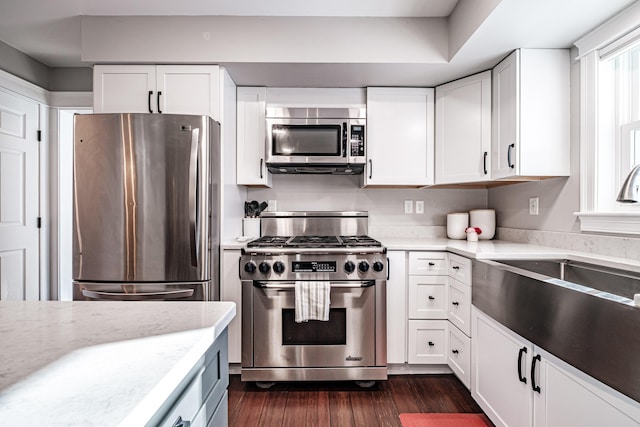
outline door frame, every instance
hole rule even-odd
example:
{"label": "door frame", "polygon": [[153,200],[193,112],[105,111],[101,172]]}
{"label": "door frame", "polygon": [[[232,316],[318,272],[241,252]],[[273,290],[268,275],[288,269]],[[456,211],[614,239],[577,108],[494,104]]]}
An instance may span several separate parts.
{"label": "door frame", "polygon": [[[68,279],[59,276],[59,262],[71,262],[71,252],[67,261],[60,250],[60,242],[58,236],[63,235],[68,230],[60,230],[59,211],[59,200],[60,160],[65,153],[60,153],[60,113],[67,114],[71,111],[85,112],[93,108],[93,92],[51,92],[0,69],[0,90],[37,102],[39,106],[38,128],[41,132],[41,140],[38,147],[39,165],[38,214],[41,219],[41,227],[39,233],[39,300],[58,300],[62,293],[59,285]],[[71,291],[71,282],[68,283],[69,295]],[[71,240],[71,229],[68,233]],[[69,188],[69,194],[73,189]]]}

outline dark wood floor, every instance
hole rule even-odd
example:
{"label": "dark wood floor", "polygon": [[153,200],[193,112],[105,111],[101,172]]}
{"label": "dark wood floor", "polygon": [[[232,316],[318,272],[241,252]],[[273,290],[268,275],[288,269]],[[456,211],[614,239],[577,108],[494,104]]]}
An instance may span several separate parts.
{"label": "dark wood floor", "polygon": [[462,383],[454,375],[390,375],[389,380],[378,382],[370,388],[364,389],[351,382],[323,382],[309,383],[305,382],[277,383],[268,390],[259,389],[254,383],[242,383],[239,375],[231,375],[229,390],[229,425],[241,427],[250,426],[337,426],[341,427],[350,426],[401,426],[398,414],[408,412],[449,412],[478,413],[482,412]]}

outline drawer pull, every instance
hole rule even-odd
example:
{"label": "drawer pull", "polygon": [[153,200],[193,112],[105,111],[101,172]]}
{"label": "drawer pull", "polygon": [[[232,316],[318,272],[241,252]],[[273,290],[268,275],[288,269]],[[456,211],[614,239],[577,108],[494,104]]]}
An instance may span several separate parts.
{"label": "drawer pull", "polygon": [[452,305],[457,306],[459,305],[459,302],[454,301],[453,303],[452,301]]}
{"label": "drawer pull", "polygon": [[428,345],[431,347],[435,346],[435,343],[431,342],[433,341],[428,341]]}
{"label": "drawer pull", "polygon": [[460,267],[458,266],[452,266],[452,269],[455,270],[459,270]]}
{"label": "drawer pull", "polygon": [[431,266],[435,266],[435,263],[431,262],[429,262],[428,265]]}
{"label": "drawer pull", "polygon": [[190,421],[184,421],[181,416],[179,416],[174,423],[172,427],[190,427],[191,423]]}
{"label": "drawer pull", "polygon": [[456,349],[453,349],[452,352],[453,354],[457,354],[460,352]]}
{"label": "drawer pull", "polygon": [[431,296],[428,296],[428,299],[431,300],[435,300],[435,297]]}

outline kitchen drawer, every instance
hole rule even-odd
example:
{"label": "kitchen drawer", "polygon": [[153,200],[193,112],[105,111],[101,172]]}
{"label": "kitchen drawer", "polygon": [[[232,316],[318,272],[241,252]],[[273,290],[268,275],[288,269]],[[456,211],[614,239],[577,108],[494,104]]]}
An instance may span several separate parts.
{"label": "kitchen drawer", "polygon": [[447,319],[448,315],[448,309],[447,305],[448,297],[447,276],[409,276],[409,298],[408,302],[409,314],[409,319]]}
{"label": "kitchen drawer", "polygon": [[[214,413],[225,393],[229,383],[228,372],[228,361],[227,330],[225,330],[197,363],[192,372],[190,381],[178,396],[158,425],[165,427],[172,427],[180,417],[183,422],[191,422],[191,426],[206,426],[209,419]],[[199,424],[194,423],[198,419]]]}
{"label": "kitchen drawer", "polygon": [[471,324],[471,288],[455,279],[449,277],[449,284],[448,295],[449,299],[448,310],[448,320],[452,323],[468,336],[470,336]]}
{"label": "kitchen drawer", "polygon": [[408,364],[447,364],[448,335],[449,322],[445,320],[409,320],[408,331]]}
{"label": "kitchen drawer", "polygon": [[409,252],[409,275],[447,275],[447,253],[443,252]]}
{"label": "kitchen drawer", "polygon": [[454,254],[449,253],[448,256],[448,275],[454,278],[460,282],[466,285],[471,286],[471,260],[467,258]]}
{"label": "kitchen drawer", "polygon": [[470,381],[471,379],[470,371],[471,361],[471,339],[467,336],[455,326],[451,325],[449,328],[448,337],[449,342],[448,361],[449,366],[464,385],[469,389],[471,385]]}
{"label": "kitchen drawer", "polygon": [[[228,391],[225,391],[223,397],[206,427],[228,427]],[[192,425],[191,427],[197,427]]]}

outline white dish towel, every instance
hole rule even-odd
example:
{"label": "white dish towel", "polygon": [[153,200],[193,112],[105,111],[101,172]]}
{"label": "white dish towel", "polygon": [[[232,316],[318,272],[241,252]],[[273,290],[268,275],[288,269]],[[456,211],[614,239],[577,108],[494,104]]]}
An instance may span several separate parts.
{"label": "white dish towel", "polygon": [[309,320],[329,321],[330,297],[330,282],[326,281],[295,281],[295,321],[298,323],[306,322]]}

